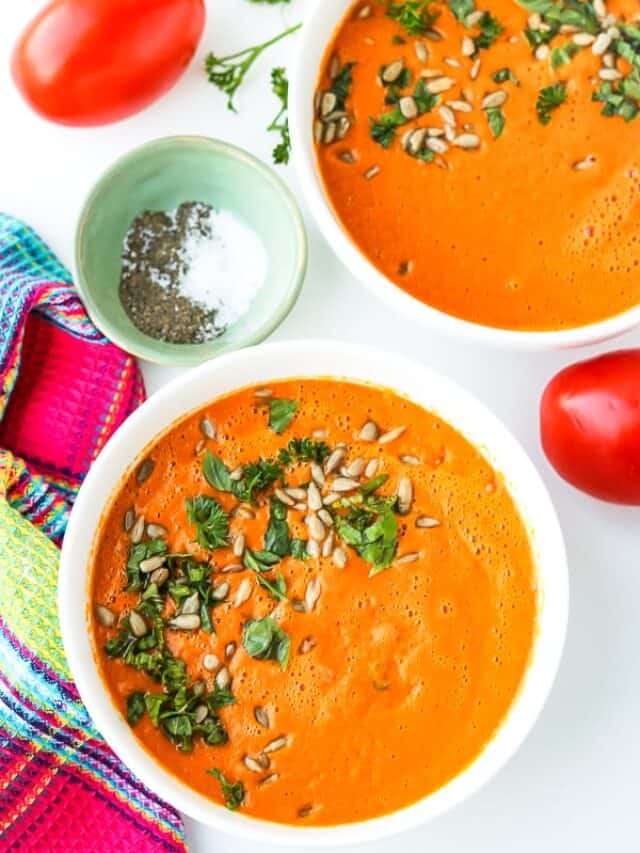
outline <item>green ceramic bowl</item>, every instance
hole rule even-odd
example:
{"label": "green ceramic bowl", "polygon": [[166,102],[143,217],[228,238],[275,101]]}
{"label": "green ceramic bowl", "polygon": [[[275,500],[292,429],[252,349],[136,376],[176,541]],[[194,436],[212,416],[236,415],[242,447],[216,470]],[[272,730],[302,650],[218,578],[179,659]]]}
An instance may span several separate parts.
{"label": "green ceramic bowl", "polygon": [[[83,301],[95,325],[109,338],[130,353],[156,363],[184,366],[197,364],[220,354],[262,341],[283,321],[295,303],[303,282],[307,260],[306,236],[302,219],[294,197],[272,170],[242,149],[217,140],[201,137],[170,137],[151,142],[127,154],[102,176],[88,198],[81,213],[76,236],[76,281]],[[260,236],[270,257],[267,278],[247,313],[216,339],[208,343],[180,345],[162,342],[146,335],[136,328],[125,312],[118,295],[123,239],[132,221],[145,210],[170,210],[187,201],[201,201],[232,212]]]}

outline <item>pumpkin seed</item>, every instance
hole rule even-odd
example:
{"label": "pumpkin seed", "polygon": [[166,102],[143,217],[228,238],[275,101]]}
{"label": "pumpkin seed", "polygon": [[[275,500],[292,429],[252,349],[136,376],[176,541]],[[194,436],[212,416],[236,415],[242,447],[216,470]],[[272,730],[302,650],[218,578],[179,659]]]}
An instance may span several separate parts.
{"label": "pumpkin seed", "polygon": [[115,624],[117,620],[116,616],[110,609],[103,605],[97,604],[94,609],[95,609],[96,618],[101,626],[109,628]]}
{"label": "pumpkin seed", "polygon": [[328,431],[324,429],[317,429],[312,431],[312,437],[316,440],[322,440],[328,438]]}
{"label": "pumpkin seed", "polygon": [[260,706],[256,706],[254,709],[254,716],[256,720],[259,724],[265,728],[270,728],[271,723],[269,714],[266,709]]}
{"label": "pumpkin seed", "polygon": [[343,448],[336,448],[328,457],[324,464],[324,470],[325,474],[333,473],[342,463],[346,455],[346,450]]}
{"label": "pumpkin seed", "polygon": [[410,510],[413,497],[413,485],[411,480],[407,477],[401,477],[397,488],[398,502],[398,507],[399,513],[403,515],[407,514]]}
{"label": "pumpkin seed", "polygon": [[321,591],[321,586],[320,581],[317,577],[313,577],[307,584],[305,591],[305,607],[307,612],[311,612],[313,610],[319,599]]}
{"label": "pumpkin seed", "polygon": [[469,102],[465,100],[450,100],[445,103],[452,109],[457,112],[471,112],[473,108]]}
{"label": "pumpkin seed", "polygon": [[541,61],[545,60],[549,57],[550,51],[549,47],[545,44],[540,44],[536,49],[534,53],[535,58]]}
{"label": "pumpkin seed", "polygon": [[245,603],[250,598],[253,588],[252,581],[248,578],[244,578],[238,586],[234,599],[234,606],[238,607]]}
{"label": "pumpkin seed", "polygon": [[406,426],[400,426],[388,431],[381,436],[378,440],[380,444],[385,444],[389,443],[393,441],[402,435],[406,430]]}
{"label": "pumpkin seed", "polygon": [[229,671],[227,667],[223,666],[218,672],[215,677],[214,681],[217,688],[221,690],[228,688],[231,683],[231,676]]}
{"label": "pumpkin seed", "polygon": [[144,516],[139,516],[136,521],[131,530],[130,535],[131,542],[134,544],[139,544],[142,540],[144,534],[145,526],[145,521]]}
{"label": "pumpkin seed", "polygon": [[192,631],[200,628],[201,620],[198,614],[192,613],[194,614],[179,614],[168,622],[168,626],[176,630]]}
{"label": "pumpkin seed", "polygon": [[346,566],[347,560],[347,556],[346,552],[341,546],[335,548],[333,552],[333,559],[334,563],[338,568],[342,569]]}
{"label": "pumpkin seed", "polygon": [[218,657],[214,654],[206,654],[203,659],[203,667],[208,671],[213,671],[218,668],[219,662]]}
{"label": "pumpkin seed", "polygon": [[445,57],[444,62],[451,67],[458,68],[462,67],[460,62],[457,58],[453,57]]}
{"label": "pumpkin seed", "polygon": [[216,439],[216,429],[213,423],[206,417],[201,419],[199,426],[201,431],[206,438],[211,439]]}
{"label": "pumpkin seed", "polygon": [[455,127],[457,122],[456,117],[454,112],[449,106],[444,105],[439,107],[439,113],[445,124],[447,124]]}
{"label": "pumpkin seed", "polygon": [[271,741],[263,748],[262,752],[269,754],[273,752],[278,751],[288,745],[288,738],[285,736],[279,736]]}
{"label": "pumpkin seed", "polygon": [[596,163],[595,157],[590,155],[583,160],[573,164],[573,168],[576,170],[581,171],[591,168]]}
{"label": "pumpkin seed", "polygon": [[155,467],[155,463],[151,458],[146,458],[139,467],[136,474],[136,479],[138,484],[141,485],[148,480]]}
{"label": "pumpkin seed", "polygon": [[[344,115],[340,116],[337,122],[337,130],[336,134],[338,139],[342,141],[352,126],[351,118],[350,120],[348,116]],[[355,156],[353,161],[355,163]]]}
{"label": "pumpkin seed", "polygon": [[306,654],[312,650],[317,644],[316,638],[312,636],[302,639],[299,649],[299,654]]}
{"label": "pumpkin seed", "polygon": [[149,629],[145,620],[136,610],[131,610],[128,617],[129,626],[133,634],[136,638],[140,638],[146,635]]}
{"label": "pumpkin seed", "polygon": [[150,573],[161,567],[165,561],[165,555],[158,555],[141,561],[139,565],[140,571],[144,574]]}
{"label": "pumpkin seed", "polygon": [[241,518],[248,519],[255,519],[255,513],[251,508],[241,505],[234,510],[234,514]]}
{"label": "pumpkin seed", "polygon": [[432,528],[436,527],[440,525],[439,521],[433,518],[426,516],[421,516],[416,519],[416,527],[421,528]]}
{"label": "pumpkin seed", "polygon": [[131,529],[135,521],[135,511],[133,507],[131,507],[125,512],[123,520],[124,530],[128,533]]}
{"label": "pumpkin seed", "polygon": [[426,136],[426,128],[418,128],[410,133],[406,148],[410,154],[414,155],[414,156],[420,152],[423,146],[424,140]]}
{"label": "pumpkin seed", "polygon": [[155,583],[157,587],[161,587],[169,578],[169,571],[166,567],[161,567],[152,572],[150,576],[150,582]]}
{"label": "pumpkin seed", "polygon": [[598,72],[598,76],[603,80],[608,81],[612,81],[616,80],[621,79],[623,75],[618,69],[614,68],[601,68]]}

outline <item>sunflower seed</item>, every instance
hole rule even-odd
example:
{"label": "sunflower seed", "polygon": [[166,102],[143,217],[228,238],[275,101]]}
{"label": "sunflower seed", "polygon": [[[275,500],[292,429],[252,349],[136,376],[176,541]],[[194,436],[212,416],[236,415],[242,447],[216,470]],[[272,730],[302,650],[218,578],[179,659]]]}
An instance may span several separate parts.
{"label": "sunflower seed", "polygon": [[394,83],[401,74],[404,68],[404,61],[401,59],[396,59],[382,69],[381,78],[384,83]]}
{"label": "sunflower seed", "polygon": [[302,613],[306,612],[304,604],[301,600],[297,599],[291,599],[291,605],[293,610],[298,613]]}
{"label": "sunflower seed", "polygon": [[414,42],[414,49],[417,59],[421,62],[426,63],[428,60],[428,49],[423,41],[418,40]]}
{"label": "sunflower seed", "polygon": [[342,463],[346,455],[346,450],[343,448],[337,448],[328,457],[324,464],[324,470],[325,474],[329,474],[337,470]]}
{"label": "sunflower seed", "polygon": [[540,44],[536,49],[534,53],[535,58],[541,61],[546,60],[549,56],[550,50],[547,44]]}
{"label": "sunflower seed", "polygon": [[368,18],[371,14],[371,6],[367,4],[360,8],[357,13],[356,17],[360,19],[364,19]]}
{"label": "sunflower seed", "polygon": [[449,106],[443,105],[438,108],[439,113],[441,117],[445,123],[455,127],[456,125],[456,117],[454,112]]}
{"label": "sunflower seed", "polygon": [[421,460],[416,456],[408,454],[404,454],[399,457],[401,462],[412,466],[416,466],[421,464]]}
{"label": "sunflower seed", "polygon": [[362,441],[375,441],[378,437],[379,433],[379,429],[376,423],[372,421],[367,421],[363,426],[359,433],[358,438]]}
{"label": "sunflower seed", "polygon": [[338,154],[338,159],[347,164],[352,165],[357,162],[355,154],[351,150],[347,151],[343,151]]}
{"label": "sunflower seed", "polygon": [[275,497],[283,503],[288,506],[293,506],[295,502],[284,489],[277,487],[274,491]]}
{"label": "sunflower seed", "polygon": [[328,73],[331,80],[338,76],[341,66],[339,56],[334,52],[331,57],[328,68]]}
{"label": "sunflower seed", "polygon": [[220,572],[224,574],[231,573],[236,573],[244,571],[244,566],[237,563],[233,563],[221,568]]}
{"label": "sunflower seed", "polygon": [[443,139],[437,138],[429,138],[426,144],[428,148],[436,153],[442,154],[447,152],[449,148],[448,144]]}
{"label": "sunflower seed", "polygon": [[443,40],[443,34],[439,31],[434,28],[431,28],[425,32],[425,37],[431,41],[438,42]]}
{"label": "sunflower seed", "polygon": [[465,20],[465,26],[468,28],[472,28],[478,24],[483,17],[484,12],[480,10],[476,10],[468,15]]}
{"label": "sunflower seed", "polygon": [[312,539],[321,542],[325,537],[326,533],[324,525],[316,515],[310,515],[306,520],[306,522],[309,532]]}
{"label": "sunflower seed", "polygon": [[321,466],[316,462],[311,462],[311,475],[314,481],[317,485],[321,487],[325,485],[326,479],[324,473]]}
{"label": "sunflower seed", "polygon": [[279,736],[271,741],[263,748],[262,752],[269,754],[273,752],[278,751],[288,745],[288,738],[285,736]]}
{"label": "sunflower seed", "polygon": [[253,586],[252,581],[248,578],[244,578],[239,585],[236,591],[234,599],[234,606],[238,607],[245,603],[251,596]]}
{"label": "sunflower seed", "polygon": [[194,696],[198,697],[203,695],[206,691],[206,685],[203,681],[199,680],[200,681],[195,681],[192,685],[192,691]]}
{"label": "sunflower seed", "polygon": [[169,570],[163,567],[161,567],[152,572],[150,576],[150,582],[155,583],[157,587],[161,587],[169,578]]}
{"label": "sunflower seed", "polygon": [[367,464],[365,470],[365,478],[371,478],[376,475],[379,468],[379,459],[373,457]]}
{"label": "sunflower seed", "polygon": [[230,472],[229,476],[232,481],[236,482],[242,479],[244,473],[244,469],[242,465],[239,465]]}
{"label": "sunflower seed", "polygon": [[243,759],[244,765],[251,771],[257,773],[261,773],[263,769],[257,760],[249,755],[245,755]]}
{"label": "sunflower seed", "polygon": [[302,818],[309,816],[313,810],[313,804],[306,804],[299,809],[297,815]]}
{"label": "sunflower seed", "polygon": [[405,515],[409,512],[413,499],[413,485],[411,480],[407,477],[402,477],[399,481],[397,490],[398,502],[398,509],[400,514]]}
{"label": "sunflower seed", "polygon": [[271,389],[267,387],[263,387],[255,391],[255,397],[261,398],[263,399],[272,397],[273,393]]}
{"label": "sunflower seed", "polygon": [[162,566],[165,561],[165,555],[159,555],[141,561],[139,565],[140,571],[144,574],[149,574]]}
{"label": "sunflower seed", "polygon": [[224,600],[227,596],[230,590],[230,583],[225,581],[218,585],[213,587],[212,592],[212,597],[215,601],[219,601]]}
{"label": "sunflower seed", "polygon": [[592,44],[595,40],[595,35],[585,32],[580,32],[573,35],[572,39],[573,43],[579,46],[587,46]]}
{"label": "sunflower seed", "polygon": [[406,148],[411,155],[417,155],[422,149],[426,133],[426,128],[419,128],[410,132]]}
{"label": "sunflower seed", "polygon": [[320,596],[321,591],[321,587],[319,579],[314,577],[307,584],[305,591],[305,607],[307,612],[311,612],[314,608]]}
{"label": "sunflower seed", "polygon": [[445,64],[449,65],[451,67],[458,68],[462,67],[460,62],[457,58],[453,57],[445,57],[444,60]]}
{"label": "sunflower seed", "polygon": [[337,501],[341,499],[341,496],[335,492],[331,492],[323,498],[323,504],[326,506],[330,506]]}
{"label": "sunflower seed", "polygon": [[136,479],[138,484],[141,485],[147,481],[153,472],[155,466],[155,462],[152,459],[146,458],[139,467],[136,474]]}
{"label": "sunflower seed", "polygon": [[206,440],[204,439],[200,439],[197,443],[194,449],[194,452],[196,456],[200,454],[204,449],[206,446]]}
{"label": "sunflower seed", "polygon": [[204,722],[204,721],[208,715],[208,707],[203,704],[199,704],[194,710],[194,724],[199,725]]}
{"label": "sunflower seed", "polygon": [[136,520],[130,532],[130,539],[133,544],[139,544],[142,540],[144,534],[145,526],[145,521],[144,516],[139,516]]}
{"label": "sunflower seed", "polygon": [[278,773],[274,773],[267,776],[262,779],[258,783],[260,787],[271,783],[277,781],[280,777]]}
{"label": "sunflower seed", "polygon": [[237,647],[236,643],[232,641],[228,643],[225,647],[225,657],[228,661],[232,658],[235,653]]}
{"label": "sunflower seed", "polygon": [[307,498],[307,492],[305,489],[296,487],[287,487],[285,490],[288,495],[296,501],[305,501]]}
{"label": "sunflower seed", "polygon": [[[340,140],[345,139],[344,138],[352,126],[352,122],[350,118],[345,115],[339,118],[337,124],[337,138]],[[355,156],[354,161],[355,163]]]}
{"label": "sunflower seed", "polygon": [[201,623],[200,616],[194,613],[192,614],[179,614],[168,622],[168,627],[178,630],[185,630],[189,631],[199,629]]}
{"label": "sunflower seed", "polygon": [[600,32],[592,44],[592,53],[597,56],[604,54],[608,49],[613,38],[606,32]]}
{"label": "sunflower seed", "polygon": [[360,477],[364,470],[366,462],[363,458],[359,458],[350,463],[346,470],[346,476],[352,478],[356,478]]}
{"label": "sunflower seed", "polygon": [[605,68],[616,68],[616,57],[612,52],[607,52],[602,55],[602,62]]}
{"label": "sunflower seed", "polygon": [[320,545],[318,541],[312,539],[307,542],[306,547],[307,553],[310,558],[318,558],[320,555]]}
{"label": "sunflower seed", "polygon": [[378,440],[380,444],[385,444],[389,443],[393,441],[403,434],[406,430],[406,426],[401,426],[390,430],[383,434]]}
{"label": "sunflower seed", "polygon": [[415,118],[418,114],[417,104],[412,96],[402,96],[398,102],[398,106],[403,117],[408,120]]}
{"label": "sunflower seed", "polygon": [[478,135],[466,132],[455,137],[453,141],[454,144],[464,149],[473,149],[479,147],[480,143],[480,139]]}
{"label": "sunflower seed", "polygon": [[332,555],[334,544],[334,533],[331,531],[324,541],[322,547],[322,557],[328,557]]}
{"label": "sunflower seed", "polygon": [[315,482],[311,481],[309,484],[307,492],[307,501],[309,509],[313,511],[321,510],[322,506],[322,497],[318,488]]}
{"label": "sunflower seed", "polygon": [[196,591],[185,599],[180,608],[180,613],[186,615],[198,613],[200,609],[200,600],[199,593]]}
{"label": "sunflower seed", "polygon": [[380,167],[376,165],[373,165],[366,170],[364,174],[364,179],[369,180],[376,176],[380,171]]}
{"label": "sunflower seed", "polygon": [[140,638],[146,635],[149,629],[145,620],[137,611],[133,610],[129,612],[128,620],[130,629],[135,637]]}
{"label": "sunflower seed", "polygon": [[96,618],[101,626],[109,628],[113,626],[117,620],[116,616],[110,609],[103,605],[97,604],[94,609],[95,609]]}
{"label": "sunflower seed", "polygon": [[334,563],[338,568],[342,569],[346,566],[347,560],[347,555],[344,549],[340,547],[335,548],[332,555]]}
{"label": "sunflower seed", "polygon": [[338,477],[333,482],[331,486],[332,490],[339,493],[352,491],[358,488],[360,484],[355,479],[344,477]]}
{"label": "sunflower seed", "polygon": [[329,115],[335,108],[337,104],[337,97],[333,92],[327,91],[323,93],[320,104],[320,114],[323,118]]}
{"label": "sunflower seed", "polygon": [[238,557],[242,557],[245,549],[245,537],[244,533],[240,532],[235,538],[233,544],[233,552],[234,556]]}
{"label": "sunflower seed", "polygon": [[462,38],[461,49],[462,56],[469,57],[473,56],[476,51],[475,44],[472,38],[466,36]]}
{"label": "sunflower seed", "polygon": [[255,519],[255,512],[247,506],[241,505],[235,509],[234,514],[241,518],[248,519]]}
{"label": "sunflower seed", "polygon": [[203,667],[208,671],[213,671],[218,668],[219,662],[218,657],[214,654],[206,654],[203,659]]}
{"label": "sunflower seed", "polygon": [[133,507],[131,507],[124,513],[123,523],[125,532],[129,532],[133,526],[135,519],[135,511]]}
{"label": "sunflower seed", "polygon": [[446,105],[456,112],[471,112],[473,108],[469,102],[465,100],[450,100],[446,102]]}
{"label": "sunflower seed", "polygon": [[337,125],[332,122],[325,124],[323,136],[323,143],[327,145],[331,144],[335,140],[337,132]]}
{"label": "sunflower seed", "polygon": [[202,433],[206,438],[211,439],[216,439],[216,429],[214,425],[209,418],[205,417],[201,419],[199,426]]}
{"label": "sunflower seed", "polygon": [[439,94],[451,89],[455,81],[450,78],[445,76],[442,76],[426,82],[426,87],[431,94]]}
{"label": "sunflower seed", "polygon": [[168,530],[164,526],[157,524],[151,523],[147,525],[146,531],[149,538],[156,539],[168,536]]}
{"label": "sunflower seed", "polygon": [[263,726],[265,728],[270,728],[271,723],[269,714],[266,709],[260,706],[256,706],[254,709],[254,716],[259,725]]}
{"label": "sunflower seed", "polygon": [[215,685],[218,689],[223,690],[229,687],[231,683],[231,676],[229,671],[227,667],[223,665],[217,673],[214,680]]}
{"label": "sunflower seed", "polygon": [[320,144],[322,141],[322,139],[324,128],[323,122],[319,119],[316,119],[313,124],[313,135],[315,144]]}
{"label": "sunflower seed", "polygon": [[591,155],[582,160],[573,164],[573,169],[575,170],[582,171],[591,168],[595,163],[595,158]]}
{"label": "sunflower seed", "polygon": [[470,70],[469,75],[471,80],[475,80],[478,76],[480,69],[481,61],[478,57],[473,63]]}
{"label": "sunflower seed", "polygon": [[410,552],[412,553],[407,553],[397,558],[396,561],[397,564],[404,564],[414,562],[419,559],[420,556],[419,552]]}
{"label": "sunflower seed", "polygon": [[452,142],[456,137],[456,129],[450,125],[445,125],[444,130],[444,134],[445,138],[448,142]]}
{"label": "sunflower seed", "polygon": [[600,79],[607,81],[612,81],[616,80],[621,79],[623,75],[620,71],[615,68],[601,68],[598,73]]}
{"label": "sunflower seed", "polygon": [[257,756],[257,760],[262,769],[265,770],[269,769],[271,765],[271,761],[266,753],[262,752]]}
{"label": "sunflower seed", "polygon": [[488,94],[484,97],[481,105],[483,109],[487,110],[500,107],[507,101],[507,94],[502,90],[497,90]]}
{"label": "sunflower seed", "polygon": [[600,20],[605,17],[607,13],[605,4],[604,0],[593,0],[593,8],[596,15]]}
{"label": "sunflower seed", "polygon": [[426,528],[426,529],[438,527],[441,523],[439,521],[433,518],[426,516],[421,516],[417,518],[415,523],[417,528]]}
{"label": "sunflower seed", "polygon": [[306,654],[312,650],[317,644],[317,640],[311,636],[302,640],[299,649],[299,654]]}
{"label": "sunflower seed", "polygon": [[318,516],[321,521],[328,527],[332,527],[334,522],[332,516],[326,509],[322,508],[318,512]]}

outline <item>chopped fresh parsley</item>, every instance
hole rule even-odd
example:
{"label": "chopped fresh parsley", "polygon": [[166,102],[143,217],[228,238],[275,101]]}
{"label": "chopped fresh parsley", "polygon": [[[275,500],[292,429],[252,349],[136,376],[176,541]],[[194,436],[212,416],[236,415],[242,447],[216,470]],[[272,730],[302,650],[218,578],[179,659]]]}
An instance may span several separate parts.
{"label": "chopped fresh parsley", "polygon": [[425,80],[421,78],[416,84],[414,88],[413,95],[419,114],[423,114],[431,111],[438,101],[438,96],[430,92],[427,87]]}
{"label": "chopped fresh parsley", "polygon": [[536,109],[539,120],[543,125],[547,125],[551,119],[551,113],[567,100],[567,95],[566,86],[564,82],[559,82],[540,90],[536,104]]}
{"label": "chopped fresh parsley", "polygon": [[617,82],[617,87],[610,81],[603,81],[598,90],[592,94],[592,99],[603,103],[602,115],[609,117],[620,117],[629,122],[636,118],[640,110],[640,79],[634,78],[635,71],[627,77]]}
{"label": "chopped fresh parsley", "polygon": [[451,11],[458,21],[462,22],[464,24],[469,15],[475,11],[475,5],[474,0],[446,0]]}
{"label": "chopped fresh parsley", "polygon": [[[384,148],[390,147],[396,135],[397,128],[407,124],[408,120],[403,115],[397,105],[394,109],[375,118],[370,118],[370,137]],[[438,96],[429,91],[425,82],[422,78],[416,83],[413,92],[413,97],[416,103],[419,115],[431,111],[438,101]]]}
{"label": "chopped fresh parsley", "polygon": [[421,36],[431,28],[439,16],[439,11],[431,9],[431,0],[405,0],[405,2],[397,3],[388,3],[386,15],[394,20],[411,36]]}
{"label": "chopped fresh parsley", "polygon": [[520,83],[516,76],[507,66],[492,73],[491,77],[496,83],[500,84],[508,81],[519,87]]}
{"label": "chopped fresh parsley", "polygon": [[342,110],[345,108],[346,101],[350,93],[353,81],[352,72],[354,63],[345,63],[340,69],[333,79],[329,90],[336,96],[336,110]]}
{"label": "chopped fresh parsley", "polygon": [[285,399],[273,398],[268,402],[269,412],[269,427],[278,434],[282,434],[292,421],[299,404],[298,402]]}
{"label": "chopped fresh parsley", "polygon": [[[227,808],[232,811],[236,810],[243,804],[245,796],[245,791],[243,783],[239,781],[233,783],[228,781],[223,774],[218,768],[212,768],[206,772],[215,777],[220,783]],[[268,1],[273,2],[273,0]]]}
{"label": "chopped fresh parsley", "polygon": [[534,52],[539,46],[550,43],[557,35],[560,29],[559,24],[550,24],[548,29],[544,30],[540,29],[525,28],[524,32],[526,39]]}
{"label": "chopped fresh parsley", "polygon": [[473,38],[473,40],[476,50],[487,49],[493,45],[497,38],[504,30],[499,21],[488,12],[484,13],[478,24],[480,28],[480,35]]}
{"label": "chopped fresh parsley", "polygon": [[326,443],[321,441],[317,441],[307,438],[302,439],[294,438],[289,441],[287,448],[280,449],[278,456],[278,460],[282,466],[288,466],[297,461],[322,463],[330,454],[330,449]]}
{"label": "chopped fresh parsley", "polygon": [[266,616],[258,620],[249,620],[244,626],[242,638],[242,644],[244,648],[251,657],[261,660],[273,660],[278,662],[283,670],[287,667],[290,650],[290,638],[282,628],[270,617]]}
{"label": "chopped fresh parsley", "polygon": [[569,64],[576,53],[580,50],[579,46],[573,43],[567,43],[566,45],[559,47],[554,47],[551,52],[550,59],[551,66],[554,71],[564,65]]}
{"label": "chopped fresh parsley", "polygon": [[241,501],[253,503],[257,494],[267,488],[277,480],[282,478],[283,471],[280,465],[273,461],[260,459],[245,466],[242,478],[236,481],[231,480],[229,469],[222,460],[210,451],[206,451],[203,463],[203,474],[208,483],[217,490],[231,493]]}
{"label": "chopped fresh parsley", "polygon": [[217,500],[210,496],[202,495],[197,497],[186,499],[187,516],[190,523],[197,527],[197,541],[204,548],[212,550],[228,545],[229,527],[229,517]]}
{"label": "chopped fresh parsley", "polygon": [[504,129],[506,121],[504,114],[500,108],[493,108],[486,111],[487,120],[494,139],[500,137]]}

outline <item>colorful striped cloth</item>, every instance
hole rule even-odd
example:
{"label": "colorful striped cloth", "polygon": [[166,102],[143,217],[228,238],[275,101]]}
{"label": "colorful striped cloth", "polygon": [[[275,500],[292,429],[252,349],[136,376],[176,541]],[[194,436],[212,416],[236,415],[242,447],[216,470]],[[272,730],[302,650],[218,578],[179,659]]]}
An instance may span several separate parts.
{"label": "colorful striped cloth", "polygon": [[185,851],[180,817],[143,786],[110,751],[93,726],[73,684],[64,655],[57,617],[57,588],[58,548],[76,492],[93,459],[111,434],[144,397],[144,387],[135,361],[106,340],[90,322],[73,288],[69,274],[32,230],[11,217],[0,215],[0,851],[91,853]]}

